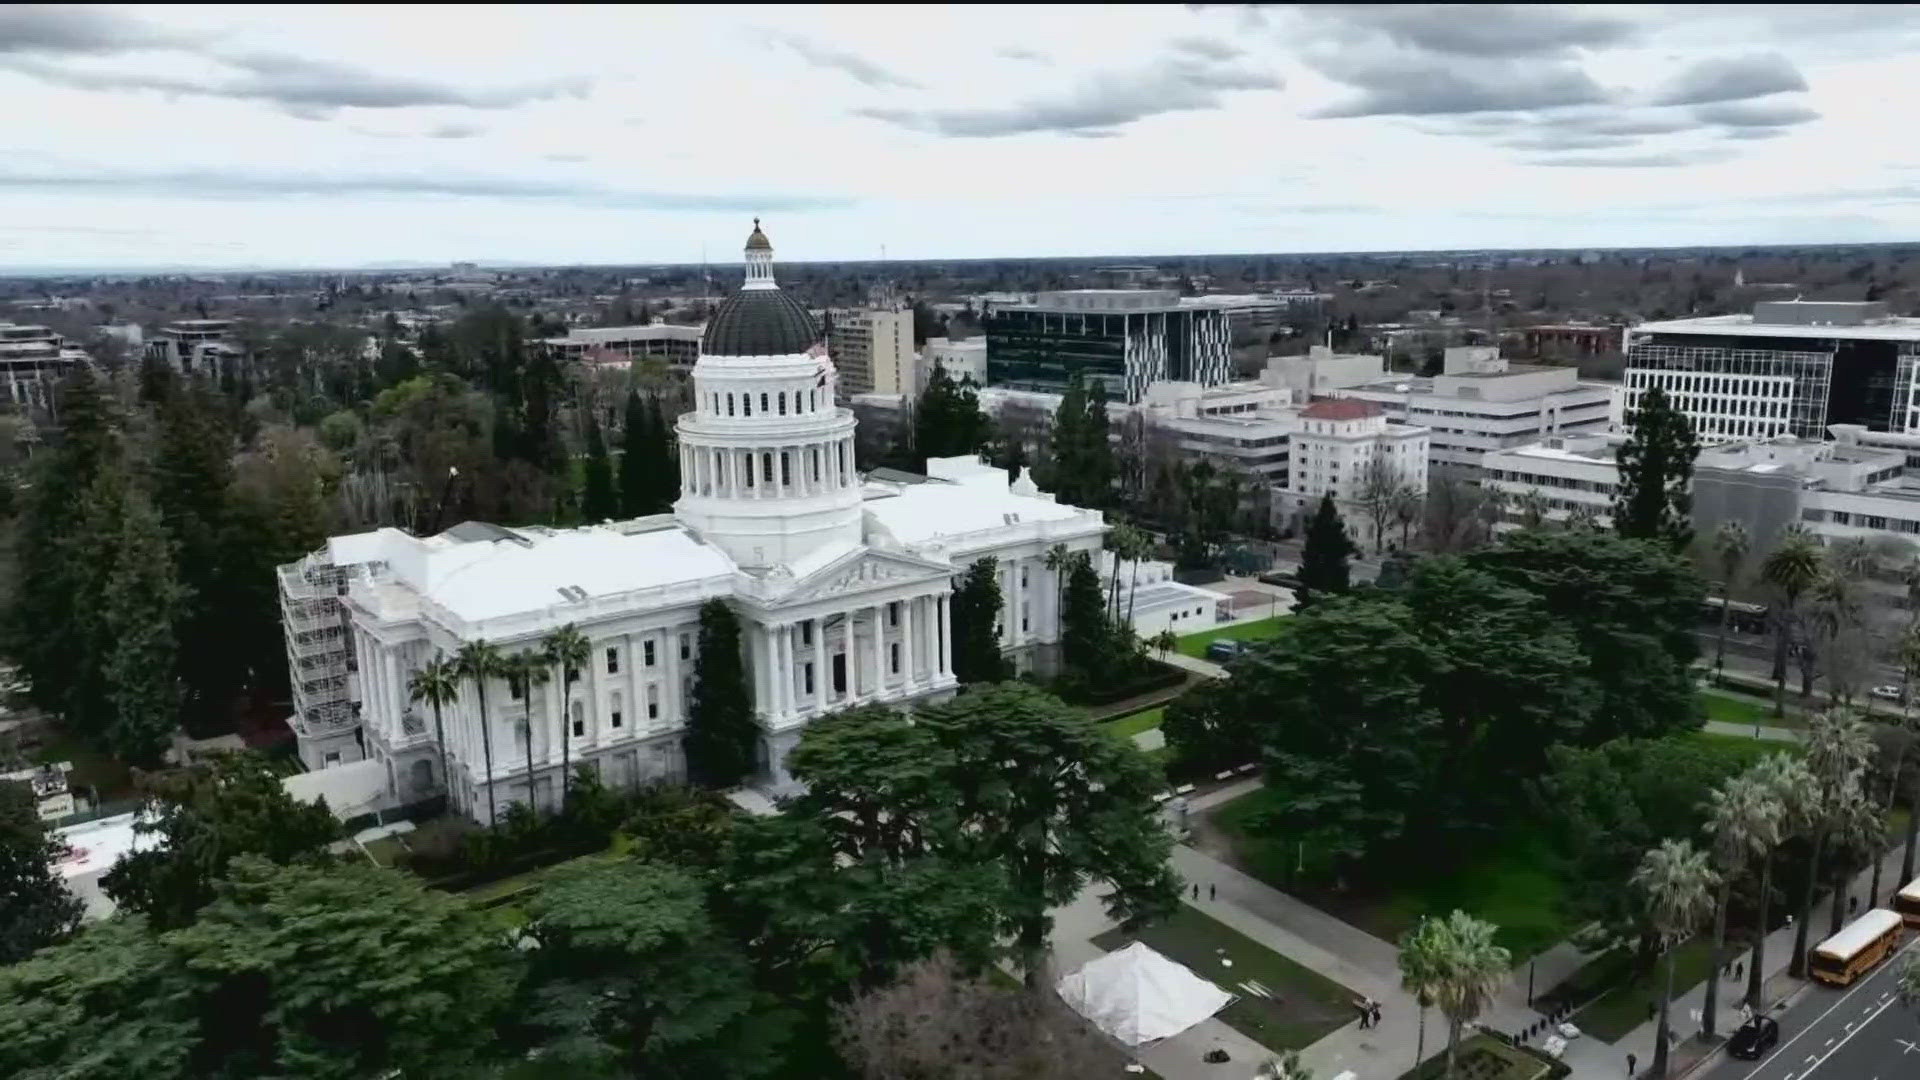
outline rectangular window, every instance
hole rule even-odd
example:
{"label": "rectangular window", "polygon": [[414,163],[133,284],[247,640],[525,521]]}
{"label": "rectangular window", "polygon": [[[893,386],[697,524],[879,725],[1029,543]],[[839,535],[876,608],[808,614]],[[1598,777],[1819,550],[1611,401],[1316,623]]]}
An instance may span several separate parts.
{"label": "rectangular window", "polygon": [[650,667],[655,666],[656,662],[655,644],[652,640],[648,640],[643,643],[643,662],[645,666]]}
{"label": "rectangular window", "polygon": [[813,620],[808,620],[800,623],[800,636],[802,645],[812,645],[813,641]]}
{"label": "rectangular window", "polygon": [[897,627],[899,624],[899,614],[900,602],[890,602],[887,606],[888,623],[889,627]]}
{"label": "rectangular window", "polygon": [[691,639],[689,634],[679,634],[679,656],[681,660],[688,660],[691,656]]}
{"label": "rectangular window", "polygon": [[649,719],[657,719],[659,715],[659,692],[656,686],[650,685],[647,689],[647,715]]}
{"label": "rectangular window", "polygon": [[523,684],[521,679],[516,677],[508,679],[511,700],[518,701],[522,699],[523,695]]}
{"label": "rectangular window", "polygon": [[614,729],[621,729],[623,722],[623,716],[620,710],[615,709],[610,712],[610,726]]}
{"label": "rectangular window", "polygon": [[814,677],[814,664],[809,662],[803,665],[803,693],[810,695],[815,694]]}
{"label": "rectangular window", "polygon": [[889,667],[891,673],[898,674],[900,670],[900,647],[898,643],[889,643]]}
{"label": "rectangular window", "polygon": [[610,647],[605,650],[605,660],[607,673],[612,674],[618,673],[619,669],[618,650],[614,647]]}

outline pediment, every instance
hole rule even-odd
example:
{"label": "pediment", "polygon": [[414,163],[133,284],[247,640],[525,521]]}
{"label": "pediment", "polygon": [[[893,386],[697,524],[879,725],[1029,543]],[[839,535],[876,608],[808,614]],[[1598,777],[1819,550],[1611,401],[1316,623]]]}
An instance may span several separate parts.
{"label": "pediment", "polygon": [[951,566],[901,553],[876,551],[870,548],[863,548],[796,581],[779,599],[785,604],[845,595],[857,595],[901,584],[942,580],[954,572]]}

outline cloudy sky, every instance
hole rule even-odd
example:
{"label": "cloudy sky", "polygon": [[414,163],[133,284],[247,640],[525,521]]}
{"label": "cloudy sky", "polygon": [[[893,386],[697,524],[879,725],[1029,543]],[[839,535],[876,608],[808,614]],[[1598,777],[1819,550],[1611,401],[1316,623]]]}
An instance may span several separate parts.
{"label": "cloudy sky", "polygon": [[901,258],[1920,240],[1920,9],[1893,7],[1178,6],[1161,8],[405,8],[97,8],[0,5],[0,266],[200,265],[342,266],[463,259],[563,262],[735,261],[751,215],[762,214],[783,258]]}

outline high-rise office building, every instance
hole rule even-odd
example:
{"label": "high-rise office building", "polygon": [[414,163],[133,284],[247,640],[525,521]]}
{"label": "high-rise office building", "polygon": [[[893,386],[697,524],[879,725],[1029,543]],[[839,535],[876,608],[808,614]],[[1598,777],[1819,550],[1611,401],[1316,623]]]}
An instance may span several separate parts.
{"label": "high-rise office building", "polygon": [[989,383],[1018,389],[1059,391],[1077,374],[1088,382],[1099,381],[1111,399],[1138,402],[1150,384],[1171,379],[1208,386],[1227,382],[1232,374],[1229,317],[1224,307],[1202,302],[1184,302],[1170,290],[1076,290],[1041,294],[1033,303],[995,309],[985,321]]}
{"label": "high-rise office building", "polygon": [[1751,315],[1728,315],[1645,323],[1626,332],[1626,411],[1630,418],[1645,390],[1658,385],[1691,421],[1702,438],[1711,441],[1791,435],[1818,440],[1835,424],[1858,424],[1873,430],[1920,430],[1920,401],[1915,400],[1915,371],[1920,362],[1920,319],[1889,316],[1884,302],[1793,301],[1757,302]]}
{"label": "high-rise office building", "polygon": [[914,397],[919,393],[918,369],[913,345],[913,311],[897,306],[833,311],[828,336],[828,350],[840,374],[842,391],[849,394],[873,393]]}

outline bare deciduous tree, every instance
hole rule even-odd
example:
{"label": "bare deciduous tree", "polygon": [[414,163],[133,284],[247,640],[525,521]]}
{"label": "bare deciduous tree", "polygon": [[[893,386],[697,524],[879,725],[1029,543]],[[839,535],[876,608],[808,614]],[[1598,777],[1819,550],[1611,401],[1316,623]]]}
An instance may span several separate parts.
{"label": "bare deciduous tree", "polygon": [[907,967],[894,982],[860,995],[836,1011],[836,1046],[860,1076],[873,1080],[1066,1080],[1116,1074],[1125,1054],[1046,990],[1020,990],[998,987],[982,977],[967,976],[944,954]]}

